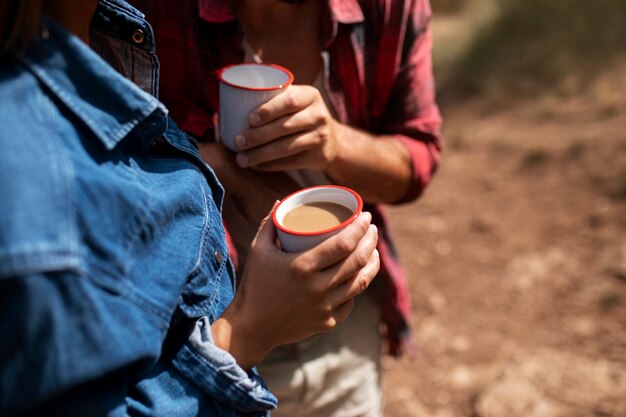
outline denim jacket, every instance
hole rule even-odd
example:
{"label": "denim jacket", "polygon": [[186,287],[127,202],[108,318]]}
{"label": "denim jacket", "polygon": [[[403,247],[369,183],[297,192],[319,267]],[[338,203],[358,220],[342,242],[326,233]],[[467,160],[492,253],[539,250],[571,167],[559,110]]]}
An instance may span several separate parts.
{"label": "denim jacket", "polygon": [[101,0],[92,23],[91,49],[48,18],[44,18],[40,38],[22,57],[14,54],[0,63],[0,415],[117,416],[265,416],[277,403],[256,373],[242,370],[231,355],[212,344],[210,325],[233,299],[235,283],[219,212],[224,191],[211,170],[201,159],[191,140],[172,124],[163,105],[153,96],[158,88],[158,67],[151,28],[139,12],[120,0]]}

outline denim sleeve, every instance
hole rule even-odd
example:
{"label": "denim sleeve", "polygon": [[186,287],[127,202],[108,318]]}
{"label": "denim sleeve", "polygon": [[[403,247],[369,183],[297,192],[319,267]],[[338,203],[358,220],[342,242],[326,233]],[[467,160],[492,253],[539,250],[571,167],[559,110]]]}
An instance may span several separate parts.
{"label": "denim sleeve", "polygon": [[[71,272],[57,272],[0,280],[0,333],[3,339],[0,345],[0,415],[35,415],[58,416],[76,415],[121,416],[132,415],[176,417],[199,416],[249,417],[266,416],[278,401],[266,388],[256,372],[247,373],[237,365],[233,357],[212,344],[209,320],[205,318],[198,321],[189,339],[175,355],[164,363],[157,362],[166,331],[158,326],[146,325],[144,313],[117,295],[97,287],[87,278]],[[124,332],[120,331],[120,323],[114,320],[111,310],[124,311]]]}
{"label": "denim sleeve", "polygon": [[183,416],[214,417],[261,417],[269,415],[269,411],[277,407],[277,400],[267,389],[263,381],[254,369],[249,374],[243,370],[229,353],[220,349],[213,344],[209,320],[205,317],[196,322],[194,330],[187,341],[168,362],[158,365],[152,374],[143,379],[130,394],[127,402],[131,414],[154,415],[173,417]]}
{"label": "denim sleeve", "polygon": [[[164,336],[164,330],[140,324],[143,313],[122,300],[119,296],[97,287],[86,277],[73,272],[59,271],[0,279],[0,333],[2,337],[0,344],[0,415],[33,415],[60,416],[75,415],[126,416],[124,403],[131,368],[138,369],[143,359],[145,368],[154,359]],[[111,310],[123,310],[128,330],[136,335],[131,341],[118,327]]]}

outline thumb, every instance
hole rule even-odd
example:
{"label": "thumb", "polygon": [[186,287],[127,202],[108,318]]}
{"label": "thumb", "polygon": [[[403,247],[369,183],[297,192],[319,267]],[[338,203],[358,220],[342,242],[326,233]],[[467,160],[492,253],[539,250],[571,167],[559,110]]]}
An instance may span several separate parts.
{"label": "thumb", "polygon": [[276,201],[268,214],[261,222],[259,228],[255,237],[252,244],[256,246],[257,245],[266,245],[273,246],[276,237],[276,233],[272,218],[273,211],[279,201]]}

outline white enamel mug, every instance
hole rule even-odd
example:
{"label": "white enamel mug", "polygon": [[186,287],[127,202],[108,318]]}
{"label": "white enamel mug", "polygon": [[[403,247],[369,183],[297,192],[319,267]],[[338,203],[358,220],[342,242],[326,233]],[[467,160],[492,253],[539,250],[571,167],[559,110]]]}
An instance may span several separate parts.
{"label": "white enamel mug", "polygon": [[280,66],[271,64],[244,63],[225,67],[218,71],[219,82],[219,123],[220,137],[225,146],[232,150],[237,151],[234,141],[235,136],[249,128],[248,115],[256,108],[286,89],[293,83],[294,77],[290,71]]}
{"label": "white enamel mug", "polygon": [[[282,199],[274,209],[272,215],[272,219],[277,231],[279,241],[283,250],[287,252],[299,252],[307,250],[319,244],[339,232],[354,221],[361,213],[363,209],[362,198],[355,191],[345,187],[330,185],[324,185],[302,189]],[[285,227],[283,223],[285,215],[301,204],[311,203],[326,202],[342,205],[353,213],[349,218],[337,226],[327,229],[311,232],[302,232],[291,230]]]}

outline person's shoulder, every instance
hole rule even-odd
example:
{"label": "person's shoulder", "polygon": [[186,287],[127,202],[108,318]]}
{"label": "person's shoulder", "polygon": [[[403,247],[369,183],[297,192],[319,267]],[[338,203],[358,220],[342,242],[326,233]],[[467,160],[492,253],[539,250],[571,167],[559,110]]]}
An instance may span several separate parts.
{"label": "person's shoulder", "polygon": [[25,67],[23,62],[15,55],[10,54],[0,59],[0,95],[2,99],[0,103],[4,110],[17,103],[15,99],[22,98],[26,95],[32,94],[34,88],[38,88],[36,77]]}
{"label": "person's shoulder", "polygon": [[26,170],[30,172],[45,168],[45,164],[41,164],[41,159],[45,160],[56,157],[57,152],[50,154],[48,143],[60,141],[57,125],[59,114],[57,106],[37,78],[18,59],[10,59],[0,64],[0,125],[0,173],[4,179],[10,174],[7,170],[20,172]]}
{"label": "person's shoulder", "polygon": [[72,211],[72,168],[66,158],[62,137],[58,128],[60,113],[54,102],[34,75],[18,60],[13,59],[0,63],[0,276],[54,268],[64,268],[76,266]]}
{"label": "person's shoulder", "polygon": [[[30,135],[39,130],[39,125],[49,117],[46,113],[52,103],[47,103],[46,96],[36,76],[27,69],[23,62],[14,57],[9,57],[0,62],[0,102],[0,145],[4,148],[17,141],[19,136]],[[1,153],[6,156],[6,152]]]}

